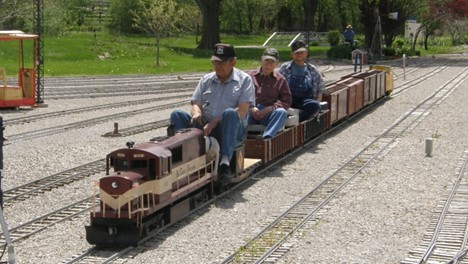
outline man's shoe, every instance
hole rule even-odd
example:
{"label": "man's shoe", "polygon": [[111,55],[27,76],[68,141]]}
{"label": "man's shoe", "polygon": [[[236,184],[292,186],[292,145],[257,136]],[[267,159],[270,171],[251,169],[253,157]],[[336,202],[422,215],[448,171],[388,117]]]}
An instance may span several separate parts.
{"label": "man's shoe", "polygon": [[219,166],[218,175],[218,182],[224,185],[228,184],[232,182],[232,178],[230,174],[230,166],[226,164],[222,164]]}

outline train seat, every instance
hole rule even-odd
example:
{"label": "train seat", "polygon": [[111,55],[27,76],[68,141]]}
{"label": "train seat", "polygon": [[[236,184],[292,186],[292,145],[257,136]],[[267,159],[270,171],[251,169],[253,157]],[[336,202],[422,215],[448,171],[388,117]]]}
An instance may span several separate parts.
{"label": "train seat", "polygon": [[5,68],[0,68],[0,81],[2,81],[3,85],[3,87],[7,87],[7,83],[6,72]]}
{"label": "train seat", "polygon": [[299,114],[301,110],[300,109],[290,108],[287,110],[288,116],[288,117],[285,124],[285,127],[290,127],[297,126],[299,123]]}
{"label": "train seat", "polygon": [[[293,108],[290,108],[287,110],[288,116],[287,120],[286,118],[285,126],[281,129],[278,132],[290,127],[297,126],[299,123],[299,114],[301,110]],[[265,130],[266,126],[259,124],[251,124],[247,125],[247,130],[248,134],[260,134]]]}

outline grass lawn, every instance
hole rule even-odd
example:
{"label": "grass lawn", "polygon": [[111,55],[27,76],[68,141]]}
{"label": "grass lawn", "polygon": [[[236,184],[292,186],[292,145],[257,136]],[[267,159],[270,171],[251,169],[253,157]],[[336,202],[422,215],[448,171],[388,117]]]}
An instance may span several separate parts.
{"label": "grass lawn", "polygon": [[[209,59],[212,51],[203,51],[195,49],[197,40],[195,36],[186,36],[178,38],[165,38],[161,40],[159,66],[156,66],[156,42],[154,38],[138,36],[117,36],[106,33],[91,33],[82,32],[78,33],[69,33],[61,37],[45,37],[44,44],[45,61],[44,66],[45,76],[68,76],[101,75],[157,74],[163,74],[183,72],[208,72],[213,69]],[[237,67],[241,69],[252,69],[258,67],[260,58],[264,48],[260,46],[269,36],[257,36],[221,36],[222,41],[233,44],[236,48],[238,60]],[[14,76],[17,72],[18,64],[17,59],[18,51],[18,43],[8,42],[0,42],[0,67],[6,67],[8,76]],[[312,57],[326,58],[328,47],[318,46],[320,47],[310,46],[309,51]],[[31,44],[25,42],[25,63],[26,67],[32,67],[31,53],[32,49]],[[276,47],[280,53],[280,61],[286,61],[290,59],[290,50],[288,46]],[[446,46],[435,53],[443,52],[447,53],[454,47]],[[422,55],[433,54],[434,50],[427,52],[421,50]]]}

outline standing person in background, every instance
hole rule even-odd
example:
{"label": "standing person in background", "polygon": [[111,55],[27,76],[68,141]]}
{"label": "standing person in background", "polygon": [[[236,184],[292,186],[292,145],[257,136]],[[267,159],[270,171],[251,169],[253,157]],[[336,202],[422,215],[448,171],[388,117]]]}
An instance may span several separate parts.
{"label": "standing person in background", "polygon": [[354,38],[355,34],[351,25],[348,25],[343,34],[345,41],[346,42],[350,44],[352,47],[354,44]]}
{"label": "standing person in background", "polygon": [[292,101],[290,89],[289,88],[287,82],[283,76],[275,71],[277,65],[279,60],[279,54],[276,48],[267,48],[264,52],[261,58],[261,68],[250,72],[255,87],[256,105],[250,111],[249,124],[260,124],[266,126],[262,136],[263,139],[268,139],[276,135],[277,132],[284,127],[287,117],[287,110],[290,106]]}
{"label": "standing person in background", "polygon": [[246,132],[247,118],[250,105],[255,104],[255,99],[254,88],[251,77],[246,73],[236,68],[236,56],[234,47],[229,44],[218,43],[214,47],[211,61],[215,71],[202,77],[197,86],[191,98],[191,115],[181,110],[176,110],[170,114],[170,122],[174,130],[177,130],[189,127],[196,127],[204,130],[205,136],[211,136],[217,139],[220,144],[220,155],[221,159],[218,171],[218,180],[223,185],[230,183],[232,180],[230,173],[230,162],[236,147],[242,144],[246,138]]}
{"label": "standing person in background", "polygon": [[322,98],[322,94],[326,92],[324,82],[320,73],[316,67],[306,61],[308,54],[306,44],[302,41],[296,41],[291,44],[291,55],[293,59],[292,61],[286,62],[281,65],[279,71],[286,79],[289,85],[292,96],[292,102],[291,107],[302,110],[299,115],[299,121],[302,122],[306,120],[314,118],[320,110],[320,102]]}

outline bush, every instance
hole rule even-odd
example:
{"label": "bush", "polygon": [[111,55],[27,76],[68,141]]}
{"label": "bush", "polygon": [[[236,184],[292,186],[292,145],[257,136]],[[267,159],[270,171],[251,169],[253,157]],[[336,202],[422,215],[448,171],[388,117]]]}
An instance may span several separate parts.
{"label": "bush", "polygon": [[406,56],[419,56],[421,55],[419,50],[413,50],[406,48],[401,48],[403,49],[398,49],[396,50],[396,54],[394,55],[401,56],[404,54],[406,54]]}
{"label": "bush", "polygon": [[314,41],[310,43],[310,46],[319,46],[319,43],[316,41]]}
{"label": "bush", "polygon": [[401,39],[396,39],[398,40],[395,40],[392,46],[396,48],[402,48],[404,46],[405,42],[405,41]]}
{"label": "bush", "polygon": [[327,57],[330,59],[351,59],[351,53],[353,50],[352,46],[351,46],[347,44],[340,44],[342,45],[332,46],[327,52]]}
{"label": "bush", "polygon": [[383,47],[383,54],[386,56],[395,56],[396,54],[396,50],[393,48],[389,47],[385,47],[384,49]]}
{"label": "bush", "polygon": [[333,30],[329,32],[327,36],[329,44],[333,47],[333,46],[337,46],[340,43],[341,39],[341,34],[340,32],[336,30]]}

